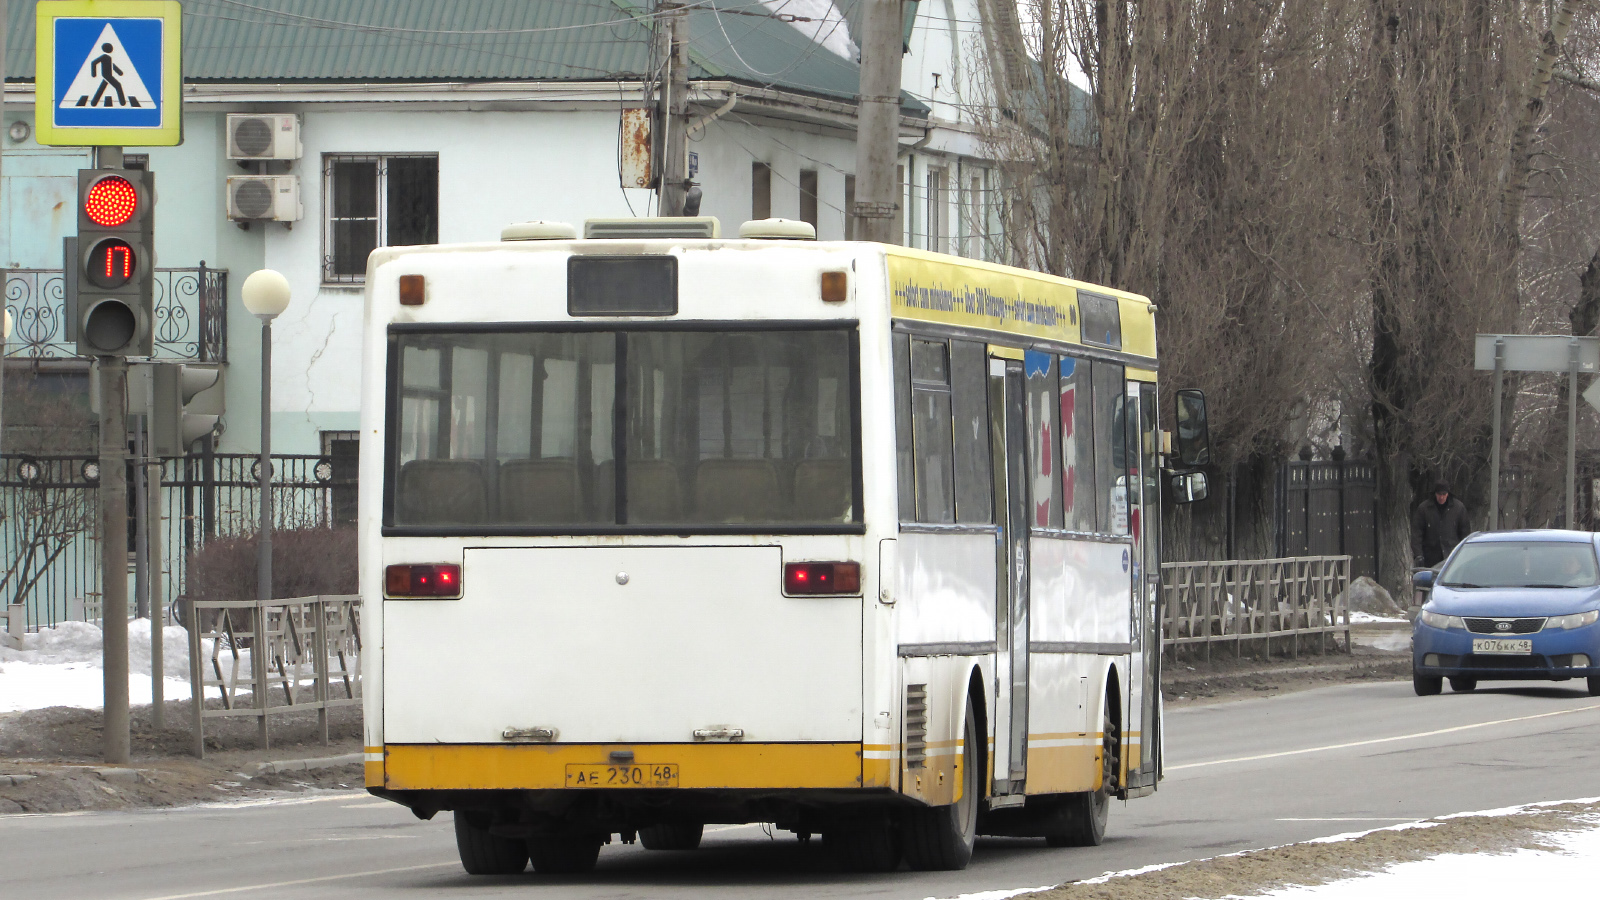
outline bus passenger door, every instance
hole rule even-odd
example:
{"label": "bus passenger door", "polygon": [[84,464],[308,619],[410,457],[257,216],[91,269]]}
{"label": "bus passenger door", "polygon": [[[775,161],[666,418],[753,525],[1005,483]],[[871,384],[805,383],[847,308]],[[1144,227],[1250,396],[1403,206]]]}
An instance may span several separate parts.
{"label": "bus passenger door", "polygon": [[1024,372],[1022,362],[992,357],[990,365],[990,413],[999,533],[997,546],[995,703],[994,710],[993,795],[1023,794],[1028,730],[1029,596],[1027,428],[1025,422]]}
{"label": "bus passenger door", "polygon": [[1137,796],[1154,791],[1160,770],[1160,714],[1159,701],[1161,656],[1160,633],[1160,500],[1156,385],[1129,381],[1127,395],[1130,415],[1125,418],[1128,454],[1128,505],[1138,564],[1133,567],[1132,627],[1134,687],[1128,706],[1129,718],[1125,732],[1139,735],[1137,757],[1130,756],[1127,777],[1128,796]]}

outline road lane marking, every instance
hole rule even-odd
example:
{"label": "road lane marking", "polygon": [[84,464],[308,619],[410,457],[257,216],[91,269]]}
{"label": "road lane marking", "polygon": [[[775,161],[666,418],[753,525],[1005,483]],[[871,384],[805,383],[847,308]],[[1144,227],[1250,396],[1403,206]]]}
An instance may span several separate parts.
{"label": "road lane marking", "polygon": [[423,870],[458,866],[460,862],[453,861],[443,863],[429,864],[317,877],[287,881],[249,885],[146,898],[146,900],[188,900],[192,898],[209,897],[253,891],[288,887],[316,883]]}
{"label": "road lane marking", "polygon": [[1164,767],[1168,772],[1188,769],[1234,763],[1264,760],[1327,751],[1416,739],[1505,724],[1528,721],[1600,709],[1600,703],[1574,708],[1524,716],[1457,726],[1424,732],[1380,738],[1309,748]]}
{"label": "road lane marking", "polygon": [[1279,818],[1274,821],[1282,822],[1406,822],[1423,821],[1418,817],[1319,817],[1317,818]]}

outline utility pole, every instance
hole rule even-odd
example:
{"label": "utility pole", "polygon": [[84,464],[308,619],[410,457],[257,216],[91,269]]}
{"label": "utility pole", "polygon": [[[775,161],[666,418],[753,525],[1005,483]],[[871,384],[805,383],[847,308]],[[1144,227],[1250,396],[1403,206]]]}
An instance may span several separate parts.
{"label": "utility pole", "polygon": [[665,62],[665,73],[660,83],[658,98],[658,121],[663,131],[658,190],[658,215],[679,217],[684,214],[684,203],[688,187],[686,142],[687,138],[688,85],[687,12],[683,6],[673,1],[658,4],[658,50]]}
{"label": "utility pole", "polygon": [[855,200],[852,211],[855,239],[885,243],[897,243],[898,233],[896,226],[900,208],[896,168],[898,152],[900,94],[903,47],[901,0],[862,0],[863,31],[858,124]]}
{"label": "utility pole", "polygon": [[125,477],[127,360],[123,357],[106,355],[98,358],[100,382],[100,485],[102,590],[101,617],[103,636],[104,709],[103,758],[107,764],[128,763],[131,753],[127,596],[127,494]]}

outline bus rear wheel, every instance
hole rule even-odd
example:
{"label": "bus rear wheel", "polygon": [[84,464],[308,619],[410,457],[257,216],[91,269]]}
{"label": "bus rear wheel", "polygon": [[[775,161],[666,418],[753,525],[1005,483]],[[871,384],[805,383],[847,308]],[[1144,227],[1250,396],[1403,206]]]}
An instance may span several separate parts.
{"label": "bus rear wheel", "polygon": [[1115,792],[1117,775],[1120,770],[1120,731],[1112,711],[1115,698],[1108,695],[1103,720],[1102,761],[1102,783],[1099,790],[1072,794],[1065,798],[1057,820],[1059,824],[1045,836],[1049,847],[1098,846],[1104,841],[1111,799]]}
{"label": "bus rear wheel", "polygon": [[454,825],[459,858],[465,871],[472,875],[500,875],[521,873],[527,867],[529,859],[528,847],[523,840],[498,836],[490,833],[490,815],[457,810],[454,814]]}
{"label": "bus rear wheel", "polygon": [[704,825],[697,823],[668,823],[642,827],[638,831],[638,838],[644,849],[667,851],[683,851],[697,849],[702,841]]}
{"label": "bus rear wheel", "polygon": [[541,874],[580,874],[589,872],[594,868],[604,839],[598,836],[537,836],[528,839],[526,845],[534,870]]}
{"label": "bus rear wheel", "polygon": [[924,871],[965,869],[969,864],[975,843],[981,790],[981,760],[975,708],[970,695],[966,706],[959,798],[955,803],[912,811],[902,822],[901,834],[905,858],[911,869]]}

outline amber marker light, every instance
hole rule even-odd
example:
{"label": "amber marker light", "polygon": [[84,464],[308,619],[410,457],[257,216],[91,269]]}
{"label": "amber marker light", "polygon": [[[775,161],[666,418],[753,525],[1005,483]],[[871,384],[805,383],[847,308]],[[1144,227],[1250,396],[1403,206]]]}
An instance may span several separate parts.
{"label": "amber marker light", "polygon": [[842,303],[848,299],[848,274],[843,271],[823,271],[820,277],[820,286],[822,301],[830,303]]}
{"label": "amber marker light", "polygon": [[399,276],[399,299],[401,305],[410,306],[419,306],[424,304],[426,297],[426,287],[425,276],[418,274],[409,274]]}

